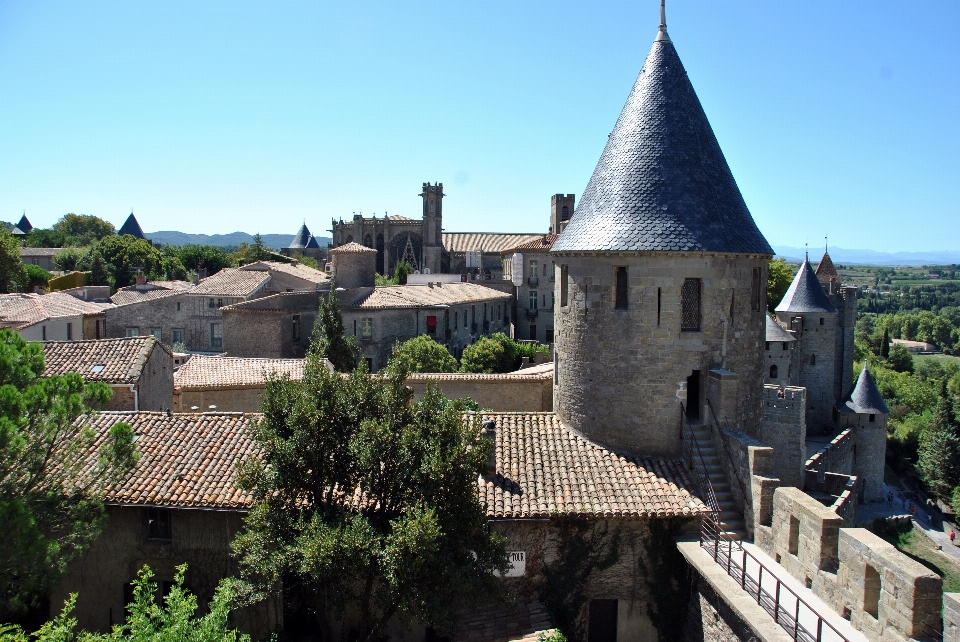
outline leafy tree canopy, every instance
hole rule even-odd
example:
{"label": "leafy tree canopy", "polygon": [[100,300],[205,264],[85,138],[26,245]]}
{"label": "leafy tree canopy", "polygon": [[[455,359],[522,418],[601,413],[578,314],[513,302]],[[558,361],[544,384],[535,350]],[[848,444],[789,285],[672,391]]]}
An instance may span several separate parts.
{"label": "leafy tree canopy", "polygon": [[794,278],[794,274],[784,258],[770,260],[768,266],[767,303],[769,312],[773,313],[776,306],[781,302]]}
{"label": "leafy tree canopy", "polygon": [[25,237],[25,245],[28,247],[63,247],[67,239],[66,235],[62,232],[51,229],[43,229],[35,228]]}
{"label": "leafy tree canopy", "polygon": [[483,373],[490,374],[499,372],[505,359],[505,349],[502,343],[490,337],[481,337],[478,341],[466,347],[463,351],[461,358],[461,372],[470,373]]}
{"label": "leafy tree canopy", "polygon": [[396,364],[411,372],[436,373],[449,373],[457,371],[458,365],[456,360],[444,345],[434,340],[426,334],[395,345],[391,359],[391,364]]}
{"label": "leafy tree canopy", "polygon": [[96,216],[70,213],[65,215],[53,225],[53,230],[64,234],[64,244],[80,246],[89,245],[98,240],[116,233],[114,226],[110,223]]}
{"label": "leafy tree canopy", "polygon": [[62,576],[68,562],[77,556],[99,533],[104,516],[99,496],[104,484],[128,470],[136,460],[132,432],[128,424],[117,424],[99,451],[101,466],[97,474],[81,477],[81,468],[93,444],[94,434],[74,420],[89,411],[89,407],[103,405],[109,398],[112,391],[103,383],[87,383],[76,373],[40,379],[44,364],[41,344],[24,342],[17,333],[3,328],[0,332],[0,520],[4,531],[0,543],[0,622],[21,616]]}
{"label": "leafy tree canopy", "polygon": [[4,229],[0,229],[0,293],[7,293],[23,289],[28,281],[28,276],[20,257],[20,245],[10,233]]}
{"label": "leafy tree canopy", "polygon": [[945,380],[941,384],[939,396],[932,421],[921,438],[917,467],[929,489],[937,496],[947,502],[952,500],[953,491],[960,483],[960,424],[957,420],[951,396]]}
{"label": "leafy tree canopy", "polygon": [[26,275],[26,280],[24,290],[31,291],[35,287],[45,287],[53,275],[49,272],[37,265],[29,264],[25,264],[24,267]]}
{"label": "leafy tree canopy", "polygon": [[139,269],[146,277],[155,279],[163,277],[163,257],[160,251],[145,240],[128,235],[123,236],[113,235],[103,239],[95,246],[110,268],[117,288],[134,284]]}
{"label": "leafy tree canopy", "polygon": [[129,604],[126,620],[105,635],[83,631],[76,635],[77,620],[70,616],[75,606],[77,595],[71,594],[59,615],[30,636],[18,627],[0,627],[0,640],[7,642],[28,642],[31,638],[37,642],[69,642],[76,637],[81,642],[157,642],[163,640],[176,640],[180,642],[249,642],[249,637],[227,626],[234,591],[227,581],[221,581],[205,615],[196,618],[197,598],[183,586],[187,565],[178,566],[173,585],[163,599],[163,604],[157,603],[157,585],[150,581],[154,575],[147,565],[142,568],[133,584],[133,601]]}
{"label": "leafy tree canopy", "polygon": [[893,369],[899,372],[913,373],[914,369],[914,364],[913,357],[904,345],[900,344],[895,344],[890,350],[887,359]]}
{"label": "leafy tree canopy", "polygon": [[491,531],[476,491],[477,475],[483,471],[490,443],[481,435],[477,419],[465,422],[461,402],[447,400],[433,387],[416,404],[404,382],[409,372],[398,366],[372,378],[362,363],[348,378],[328,371],[316,355],[309,355],[302,382],[277,377],[268,381],[262,404],[263,418],[253,434],[263,457],[240,464],[239,485],[253,494],[254,505],[233,545],[252,599],[265,595],[282,580],[288,599],[299,599],[304,612],[315,613],[323,639],[330,640],[330,618],[340,618],[347,607],[359,618],[352,640],[377,640],[387,622],[398,612],[414,617],[442,633],[451,631],[462,608],[498,595],[499,583],[491,572],[506,567],[504,542]]}
{"label": "leafy tree canopy", "polygon": [[207,276],[213,275],[223,269],[232,266],[234,262],[224,248],[216,246],[192,244],[180,246],[168,246],[164,248],[164,255],[174,255],[188,271],[196,271],[202,267],[206,272]]}

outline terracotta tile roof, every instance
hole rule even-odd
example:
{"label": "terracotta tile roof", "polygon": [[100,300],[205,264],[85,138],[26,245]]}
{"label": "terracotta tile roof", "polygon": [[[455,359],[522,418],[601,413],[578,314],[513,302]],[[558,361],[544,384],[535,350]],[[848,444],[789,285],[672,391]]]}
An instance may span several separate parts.
{"label": "terracotta tile roof", "polygon": [[571,513],[607,516],[661,517],[672,516],[695,516],[706,510],[704,503],[692,494],[693,487],[681,462],[647,457],[635,459],[615,454],[585,439],[564,426],[555,413],[480,413],[481,420],[492,419],[496,422],[496,453],[497,475],[478,477],[478,492],[487,505],[487,515],[491,518],[525,518],[548,517],[556,513]]}
{"label": "terracotta tile roof", "polygon": [[87,302],[67,294],[59,292],[41,295],[30,293],[0,294],[0,326],[21,329],[26,328],[40,322],[59,317],[68,317],[102,313],[105,308],[112,307],[108,304]]}
{"label": "terracotta tile roof", "polygon": [[261,261],[245,265],[240,270],[251,271],[255,271],[286,274],[316,284],[325,284],[329,282],[330,278],[326,272],[318,270],[300,263],[293,264],[289,264],[273,261]]}
{"label": "terracotta tile roof", "polygon": [[431,306],[448,305],[503,299],[510,299],[510,294],[472,283],[448,283],[440,285],[421,285],[377,286],[368,295],[342,307],[347,308],[376,309],[401,308],[414,308]]}
{"label": "terracotta tile roof", "polygon": [[246,358],[194,355],[174,373],[174,385],[182,389],[209,388],[230,388],[246,386],[262,386],[266,380],[268,373],[285,374],[296,380],[302,379],[305,359]]}
{"label": "terracotta tile roof", "polygon": [[511,254],[517,252],[549,252],[552,247],[554,242],[559,238],[559,234],[544,234],[536,239],[526,242],[514,247],[502,251],[501,254]]}
{"label": "terracotta tile roof", "polygon": [[445,249],[451,253],[463,253],[468,251],[501,252],[512,247],[541,238],[544,234],[525,234],[517,233],[505,234],[483,233],[442,233],[442,242]]}
{"label": "terracotta tile roof", "polygon": [[151,281],[145,284],[151,289],[139,290],[134,286],[130,286],[117,290],[110,299],[116,305],[124,305],[162,298],[185,293],[195,287],[192,283],[185,281]]}
{"label": "terracotta tile roof", "polygon": [[52,257],[56,256],[62,252],[64,248],[45,248],[23,247],[20,250],[20,257],[33,257],[48,256]]}
{"label": "terracotta tile roof", "polygon": [[153,336],[141,336],[140,337],[60,342],[50,341],[43,344],[46,369],[41,376],[61,375],[70,372],[79,373],[85,380],[109,383],[135,384],[139,379],[144,365],[155,347],[166,350]]}
{"label": "terracotta tile roof", "polygon": [[[707,510],[701,500],[691,494],[691,484],[681,462],[652,458],[629,459],[612,453],[565,428],[554,413],[481,413],[481,419],[492,418],[497,422],[496,452],[498,475],[478,477],[478,496],[487,506],[487,518],[544,518],[559,513],[614,517],[644,517],[695,516]],[[111,488],[106,496],[109,502],[199,508],[250,508],[251,498],[233,485],[235,463],[260,454],[251,438],[251,425],[261,415],[234,413],[169,414],[158,412],[105,412],[77,420],[89,424],[96,432],[95,447],[102,443],[112,426],[123,421],[132,425],[141,457],[135,469]],[[86,466],[92,472],[98,464],[95,454],[89,455]],[[354,504],[359,497],[355,493],[347,500]]]}
{"label": "terracotta tile roof", "polygon": [[253,271],[247,271],[237,268],[224,268],[215,274],[202,280],[190,291],[190,295],[215,296],[247,297],[262,289],[271,279],[269,272]]}
{"label": "terracotta tile roof", "polygon": [[329,250],[330,254],[361,253],[375,253],[376,250],[362,245],[356,242],[351,241],[351,242],[345,244]]}
{"label": "terracotta tile roof", "polygon": [[245,509],[251,506],[251,497],[233,484],[236,463],[258,453],[251,437],[250,423],[253,416],[236,413],[167,414],[160,412],[103,412],[77,420],[89,425],[96,433],[94,448],[86,461],[86,470],[93,474],[99,464],[95,452],[108,436],[111,427],[120,422],[126,422],[132,426],[140,456],[138,463],[129,474],[108,488],[105,499],[109,503],[216,509]]}
{"label": "terracotta tile roof", "polygon": [[815,274],[823,285],[827,284],[832,280],[840,281],[839,275],[831,258],[827,252],[825,252],[816,269]]}

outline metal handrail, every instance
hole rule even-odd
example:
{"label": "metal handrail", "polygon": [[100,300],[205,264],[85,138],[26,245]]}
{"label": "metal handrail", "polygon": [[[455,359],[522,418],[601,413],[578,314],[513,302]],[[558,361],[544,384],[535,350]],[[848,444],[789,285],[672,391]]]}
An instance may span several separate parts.
{"label": "metal handrail", "polygon": [[[749,498],[750,496],[744,483],[736,473],[735,466],[733,477],[737,482],[741,490],[744,504],[746,505],[748,496]],[[708,408],[713,418],[718,434],[721,430],[719,421],[709,399],[707,399],[706,402]],[[719,441],[722,445],[722,436]]]}

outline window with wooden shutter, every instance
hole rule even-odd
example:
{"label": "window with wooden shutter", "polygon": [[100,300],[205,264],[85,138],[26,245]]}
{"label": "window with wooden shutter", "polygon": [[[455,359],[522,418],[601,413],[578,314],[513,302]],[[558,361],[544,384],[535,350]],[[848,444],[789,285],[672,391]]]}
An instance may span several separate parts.
{"label": "window with wooden shutter", "polygon": [[685,279],[682,287],[681,296],[681,331],[700,331],[701,327],[701,281],[698,279]]}

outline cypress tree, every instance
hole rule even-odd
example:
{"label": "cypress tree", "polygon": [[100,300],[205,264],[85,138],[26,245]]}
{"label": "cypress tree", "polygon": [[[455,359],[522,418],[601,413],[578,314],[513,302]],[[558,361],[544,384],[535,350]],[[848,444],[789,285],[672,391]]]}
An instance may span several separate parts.
{"label": "cypress tree", "polygon": [[890,346],[889,331],[885,326],[880,349],[880,356],[886,360],[889,356],[890,350]]}
{"label": "cypress tree", "polygon": [[310,347],[310,352],[319,357],[328,359],[338,372],[351,372],[357,365],[360,359],[361,350],[355,337],[345,335],[345,329],[342,315],[339,309],[335,283],[332,282],[329,297],[325,300],[321,298]]}

